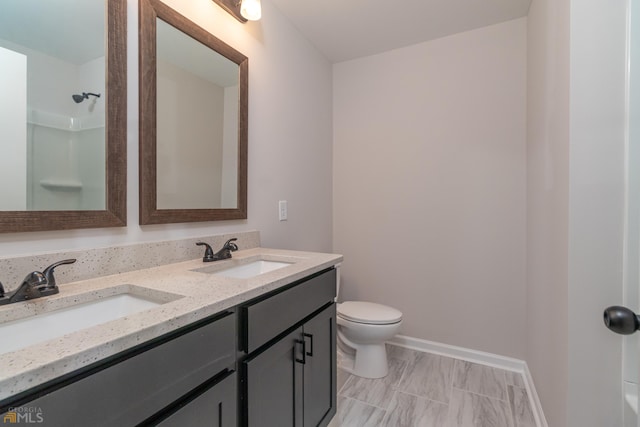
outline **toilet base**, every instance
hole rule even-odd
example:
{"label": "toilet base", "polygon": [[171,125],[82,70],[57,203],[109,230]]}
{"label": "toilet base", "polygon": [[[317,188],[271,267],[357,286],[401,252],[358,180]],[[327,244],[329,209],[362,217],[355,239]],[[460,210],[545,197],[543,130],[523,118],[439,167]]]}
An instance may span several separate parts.
{"label": "toilet base", "polygon": [[[388,363],[385,343],[380,344],[368,345],[358,345],[355,353],[348,351],[350,349],[343,344],[339,345],[341,353],[341,369],[349,373],[360,377],[372,379],[383,378],[388,374]],[[348,349],[345,351],[344,347]]]}

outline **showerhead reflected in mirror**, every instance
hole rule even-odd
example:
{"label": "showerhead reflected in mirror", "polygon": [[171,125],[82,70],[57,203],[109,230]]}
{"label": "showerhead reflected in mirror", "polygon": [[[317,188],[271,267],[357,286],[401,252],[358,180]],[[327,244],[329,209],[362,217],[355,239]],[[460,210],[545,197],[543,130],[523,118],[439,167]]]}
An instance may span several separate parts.
{"label": "showerhead reflected in mirror", "polygon": [[72,100],[73,98],[74,102],[79,103],[83,102],[85,100],[89,99],[89,96],[92,96],[98,98],[100,97],[100,94],[88,93],[84,92],[80,95],[81,94],[76,94],[72,95]]}

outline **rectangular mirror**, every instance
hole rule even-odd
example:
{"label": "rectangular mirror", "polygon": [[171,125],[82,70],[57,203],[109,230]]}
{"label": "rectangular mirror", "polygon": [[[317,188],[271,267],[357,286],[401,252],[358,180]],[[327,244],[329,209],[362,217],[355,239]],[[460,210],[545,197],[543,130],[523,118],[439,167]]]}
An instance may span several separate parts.
{"label": "rectangular mirror", "polygon": [[158,0],[140,0],[140,224],[149,224],[240,219],[247,218],[247,123],[248,59],[240,53]]}
{"label": "rectangular mirror", "polygon": [[126,0],[4,0],[0,5],[0,82],[0,167],[0,232],[14,232],[119,226],[126,225]]}

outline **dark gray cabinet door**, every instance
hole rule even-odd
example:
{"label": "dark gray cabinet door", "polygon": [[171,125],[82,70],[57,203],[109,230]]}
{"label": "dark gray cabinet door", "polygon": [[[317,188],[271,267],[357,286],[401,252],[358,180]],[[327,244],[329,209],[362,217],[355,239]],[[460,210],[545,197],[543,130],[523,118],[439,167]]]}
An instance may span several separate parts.
{"label": "dark gray cabinet door", "polygon": [[335,331],[336,313],[335,304],[332,304],[303,325],[303,335],[306,342],[305,348],[306,352],[304,371],[304,427],[310,427],[323,426],[328,424],[336,411],[336,352]]}
{"label": "dark gray cabinet door", "polygon": [[169,417],[158,424],[158,426],[165,427],[200,427],[204,426],[217,427],[235,427],[237,416],[237,394],[236,389],[237,378],[235,372],[225,378],[191,401]]}
{"label": "dark gray cabinet door", "polygon": [[298,328],[281,339],[264,351],[244,362],[246,370],[246,399],[247,403],[246,420],[246,425],[254,427],[277,426],[277,427],[302,426],[303,420],[303,364],[297,360],[303,361],[302,344],[302,328]]}

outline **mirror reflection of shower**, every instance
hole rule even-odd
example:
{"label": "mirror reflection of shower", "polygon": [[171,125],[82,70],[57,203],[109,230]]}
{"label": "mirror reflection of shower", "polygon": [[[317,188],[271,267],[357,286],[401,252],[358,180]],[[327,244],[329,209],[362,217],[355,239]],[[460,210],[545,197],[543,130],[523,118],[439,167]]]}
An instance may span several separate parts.
{"label": "mirror reflection of shower", "polygon": [[[106,24],[111,22],[105,15],[105,0],[52,0],[48,1],[0,0],[0,108],[2,117],[0,129],[0,211],[59,211],[82,210],[101,211],[106,209],[106,139],[107,79],[105,73],[108,69],[105,47]],[[92,25],[69,26],[68,16]],[[46,23],[46,37],[42,32]]]}

